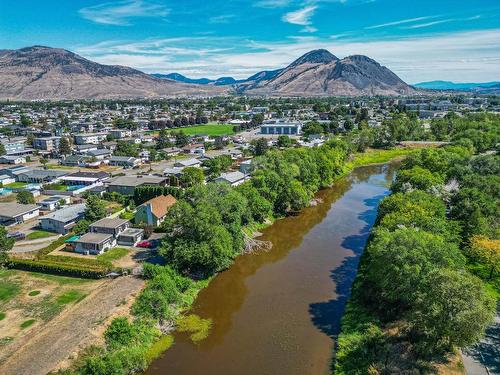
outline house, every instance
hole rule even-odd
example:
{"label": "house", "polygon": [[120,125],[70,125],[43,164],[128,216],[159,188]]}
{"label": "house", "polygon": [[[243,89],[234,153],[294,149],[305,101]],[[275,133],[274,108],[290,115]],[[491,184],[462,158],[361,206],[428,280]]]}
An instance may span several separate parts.
{"label": "house", "polygon": [[39,216],[39,206],[35,204],[29,204],[25,205],[14,202],[9,202],[5,203],[0,203],[0,224],[5,226],[22,223],[26,221]]}
{"label": "house", "polygon": [[142,240],[144,236],[144,231],[143,229],[135,228],[128,228],[119,234],[117,238],[117,243],[120,245],[131,246],[135,246],[138,242]]}
{"label": "house", "polygon": [[110,234],[91,232],[89,232],[77,239],[74,243],[75,252],[85,254],[90,254],[97,255],[102,253],[116,245],[116,239]]}
{"label": "house", "polygon": [[60,163],[62,165],[67,166],[78,167],[82,167],[86,165],[86,157],[81,155],[70,155],[63,159]]}
{"label": "house", "polygon": [[56,170],[46,169],[32,169],[34,170],[29,170],[21,173],[17,175],[17,180],[21,182],[34,183],[51,183],[63,176],[64,176],[70,173],[69,171]]}
{"label": "house", "polygon": [[98,145],[94,144],[85,144],[81,145],[78,145],[74,146],[76,150],[77,153],[83,155],[87,155],[90,151],[94,151],[98,149]]}
{"label": "house", "polygon": [[33,146],[35,149],[49,151],[58,150],[59,148],[61,137],[57,137],[49,136],[51,137],[47,137],[35,138],[33,141]]}
{"label": "house", "polygon": [[89,232],[93,233],[108,234],[112,235],[116,239],[120,233],[129,228],[130,224],[128,220],[117,218],[104,218],[92,223],[89,227]]}
{"label": "house", "polygon": [[37,203],[42,211],[52,211],[58,208],[62,205],[64,205],[69,204],[71,199],[69,196],[61,195],[53,195]]}
{"label": "house", "polygon": [[191,159],[186,159],[177,161],[174,163],[174,167],[182,168],[189,167],[200,167],[201,165],[201,161],[195,158],[189,158]]}
{"label": "house", "polygon": [[112,156],[109,160],[109,165],[114,166],[118,166],[126,168],[132,168],[141,165],[142,161],[139,159],[134,157],[122,156]]}
{"label": "house", "polygon": [[247,175],[251,172],[252,168],[252,159],[248,159],[240,163],[239,170],[246,175]]}
{"label": "house", "polygon": [[0,157],[0,164],[19,164],[26,163],[26,158],[22,156],[10,155],[4,155]]}
{"label": "house", "polygon": [[96,150],[90,150],[87,154],[89,157],[94,158],[97,160],[103,160],[110,157],[111,155],[111,150],[105,149],[98,149]]}
{"label": "house", "polygon": [[4,138],[0,140],[0,141],[4,146],[6,154],[18,154],[16,155],[22,154],[25,150],[26,143],[27,139],[26,137],[16,137],[14,138]]}
{"label": "house", "polygon": [[182,150],[179,148],[175,147],[171,147],[169,148],[165,148],[162,150],[166,155],[170,157],[178,155]]}
{"label": "house", "polygon": [[140,175],[136,176],[124,176],[118,177],[108,184],[108,192],[116,192],[125,195],[133,195],[136,187],[141,186],[165,186],[168,179],[164,177],[150,176],[143,176]]}
{"label": "house", "polygon": [[0,182],[1,186],[4,186],[15,182],[15,179],[12,177],[8,175],[0,175]]}
{"label": "house", "polygon": [[40,220],[40,225],[43,230],[50,231],[62,234],[66,234],[75,226],[78,221],[84,217],[86,206],[85,204],[78,204],[74,205],[68,206],[42,217]]}
{"label": "house", "polygon": [[247,176],[243,173],[239,171],[235,171],[235,172],[222,173],[220,176],[214,179],[214,182],[219,183],[228,183],[232,186],[237,186],[243,183],[247,178]]}
{"label": "house", "polygon": [[187,145],[182,148],[183,152],[187,154],[205,155],[205,148],[203,144],[190,144],[192,145]]}
{"label": "house", "polygon": [[90,144],[94,144],[96,145],[100,143],[101,142],[106,140],[107,134],[105,133],[79,133],[81,134],[76,134],[74,135],[75,143],[78,145]]}
{"label": "house", "polygon": [[132,133],[131,130],[121,129],[114,129],[109,132],[110,136],[115,139],[119,139],[124,138],[131,137]]}
{"label": "house", "polygon": [[166,196],[162,195],[151,199],[139,206],[137,208],[134,218],[136,224],[142,223],[156,227],[162,223],[165,217],[169,210],[177,201],[171,194]]}
{"label": "house", "polygon": [[60,178],[60,181],[66,185],[71,186],[86,186],[95,184],[109,179],[110,175],[105,172],[85,172],[79,171]]}

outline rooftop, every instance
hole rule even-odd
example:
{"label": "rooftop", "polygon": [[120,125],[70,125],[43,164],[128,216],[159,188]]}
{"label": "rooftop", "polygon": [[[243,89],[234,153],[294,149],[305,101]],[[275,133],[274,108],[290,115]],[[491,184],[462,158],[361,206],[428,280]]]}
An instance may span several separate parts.
{"label": "rooftop", "polygon": [[141,185],[145,183],[148,184],[158,184],[163,182],[166,180],[164,177],[150,176],[120,176],[113,181],[108,185],[115,186],[133,186],[133,187]]}
{"label": "rooftop", "polygon": [[151,210],[154,215],[158,218],[165,216],[171,207],[177,202],[176,198],[171,195],[163,195],[150,199],[142,205],[147,205],[147,204],[151,205]]}
{"label": "rooftop", "polygon": [[41,218],[40,220],[52,219],[57,221],[64,222],[70,221],[75,219],[84,213],[86,208],[86,204],[75,204],[77,205],[72,205],[61,209],[47,215]]}
{"label": "rooftop", "polygon": [[34,204],[29,204],[25,205],[14,202],[9,202],[5,203],[0,203],[0,216],[7,217],[16,217],[35,210],[39,209],[38,205]]}
{"label": "rooftop", "polygon": [[86,233],[74,242],[87,243],[93,243],[98,244],[103,242],[113,237],[112,236],[111,234],[99,233]]}
{"label": "rooftop", "polygon": [[117,218],[104,218],[95,222],[90,225],[92,227],[96,227],[111,228],[113,229],[118,227],[128,222],[128,220]]}

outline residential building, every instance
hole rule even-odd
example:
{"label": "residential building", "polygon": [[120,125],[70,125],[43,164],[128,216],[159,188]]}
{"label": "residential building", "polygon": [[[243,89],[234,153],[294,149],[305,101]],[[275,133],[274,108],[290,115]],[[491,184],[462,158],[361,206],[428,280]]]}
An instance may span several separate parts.
{"label": "residential building", "polygon": [[280,134],[291,135],[300,135],[302,128],[302,124],[297,122],[294,123],[290,122],[281,122],[275,121],[277,122],[266,122],[260,126],[260,133],[263,134],[282,135]]}
{"label": "residential building", "polygon": [[39,216],[39,206],[35,204],[29,204],[25,205],[14,202],[8,202],[6,203],[0,203],[0,224],[5,226],[22,223],[26,221],[34,218]]}
{"label": "residential building", "polygon": [[119,234],[117,238],[117,242],[119,245],[130,246],[135,246],[138,242],[142,240],[144,236],[144,231],[143,229],[135,228],[128,228]]}
{"label": "residential building", "polygon": [[60,178],[60,181],[66,185],[71,186],[86,186],[95,184],[109,179],[110,175],[105,172],[84,172],[81,171],[69,174]]}
{"label": "residential building", "polygon": [[134,218],[134,222],[137,224],[141,224],[141,223],[154,226],[155,227],[161,224],[165,218],[169,210],[177,201],[171,194],[166,196],[162,195],[157,197],[153,198],[139,206],[137,208]]}
{"label": "residential building", "polygon": [[74,243],[75,252],[86,254],[90,254],[97,255],[102,253],[116,245],[116,239],[110,234],[91,232],[89,232],[77,239]]}
{"label": "residential building", "polygon": [[60,141],[61,137],[44,137],[40,138],[35,138],[33,141],[33,146],[35,149],[49,151],[55,151],[59,150]]}
{"label": "residential building", "polygon": [[165,186],[168,179],[164,177],[150,176],[122,176],[115,179],[108,184],[108,192],[116,192],[125,195],[133,195],[136,187],[141,186]]}
{"label": "residential building", "polygon": [[0,139],[0,141],[4,146],[6,153],[6,154],[10,154],[14,155],[17,154],[21,154],[25,151],[27,138],[25,137],[16,137],[12,138],[4,138]]}
{"label": "residential building", "polygon": [[89,227],[89,232],[94,233],[109,234],[116,238],[120,233],[129,228],[130,224],[128,220],[117,218],[104,218],[92,223]]}
{"label": "residential building", "polygon": [[34,183],[51,183],[57,181],[61,177],[66,175],[70,173],[70,171],[55,170],[47,169],[32,169],[34,170],[29,170],[21,173],[17,175],[17,180],[21,182]]}
{"label": "residential building", "polygon": [[107,133],[80,133],[74,135],[75,143],[78,145],[90,144],[94,144],[96,145],[103,141],[105,141],[107,136]]}
{"label": "residential building", "polygon": [[191,159],[187,159],[179,160],[174,163],[174,167],[182,168],[189,167],[200,167],[201,165],[201,161],[195,158],[189,158]]}
{"label": "residential building", "polygon": [[7,185],[15,182],[15,178],[12,177],[8,175],[0,175],[0,182],[1,186],[5,186]]}
{"label": "residential building", "polygon": [[54,212],[40,218],[40,225],[43,230],[55,232],[61,234],[66,234],[75,226],[78,221],[84,217],[86,206],[85,204],[77,204],[62,208]]}
{"label": "residential building", "polygon": [[105,149],[98,149],[96,150],[90,150],[87,154],[89,157],[94,158],[97,160],[103,160],[110,157],[112,153],[111,150]]}
{"label": "residential building", "polygon": [[37,203],[42,211],[53,211],[63,205],[69,204],[71,199],[69,196],[61,195],[55,195],[48,197]]}
{"label": "residential building", "polygon": [[116,139],[120,139],[130,137],[132,136],[132,132],[130,130],[122,129],[114,129],[109,132],[109,133],[112,138]]}
{"label": "residential building", "polygon": [[139,159],[134,157],[120,156],[112,156],[109,160],[109,165],[114,166],[118,166],[126,168],[132,168],[141,165],[142,161]]}
{"label": "residential building", "polygon": [[12,155],[2,155],[4,156],[0,156],[0,164],[21,164],[26,163],[26,158],[22,156]]}
{"label": "residential building", "polygon": [[214,182],[219,183],[228,183],[232,186],[237,186],[243,183],[247,178],[247,176],[243,173],[239,171],[234,171],[236,172],[231,172],[223,173],[218,177],[214,179]]}
{"label": "residential building", "polygon": [[84,167],[86,164],[86,157],[81,155],[71,155],[64,158],[64,159],[60,161],[60,164],[65,166],[80,167]]}

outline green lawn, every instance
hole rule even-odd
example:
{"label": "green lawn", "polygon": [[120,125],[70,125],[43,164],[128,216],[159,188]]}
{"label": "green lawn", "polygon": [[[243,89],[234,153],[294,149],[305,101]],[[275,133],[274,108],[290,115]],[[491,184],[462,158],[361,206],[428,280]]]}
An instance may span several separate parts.
{"label": "green lawn", "polygon": [[111,262],[119,259],[127,255],[130,251],[130,250],[123,248],[117,247],[107,251],[104,253],[97,256],[97,259],[101,261],[107,261]]}
{"label": "green lawn", "polygon": [[62,304],[67,304],[73,302],[78,302],[85,298],[86,294],[78,290],[70,290],[62,294],[57,297],[57,303]]}
{"label": "green lawn", "polygon": [[234,134],[233,125],[224,124],[220,125],[216,124],[206,124],[208,125],[203,125],[187,127],[183,128],[173,129],[174,133],[182,130],[185,134],[190,135],[205,134],[203,135],[215,136],[230,135]]}
{"label": "green lawn", "polygon": [[6,313],[4,312],[0,312],[0,321],[4,319],[6,317]]}
{"label": "green lawn", "polygon": [[68,186],[59,184],[48,184],[44,186],[45,191],[46,190],[50,190],[65,191],[67,190]]}
{"label": "green lawn", "polygon": [[5,303],[7,302],[17,295],[20,291],[20,286],[16,283],[9,280],[0,280],[0,301]]}
{"label": "green lawn", "polygon": [[6,188],[15,189],[24,188],[27,184],[28,183],[20,182],[13,182],[13,183],[5,185],[4,187]]}
{"label": "green lawn", "polygon": [[26,237],[27,240],[33,240],[37,239],[50,237],[55,235],[54,233],[41,230],[37,230],[28,234]]}
{"label": "green lawn", "polygon": [[20,325],[21,329],[24,329],[30,326],[35,323],[35,320],[34,319],[30,319],[25,321]]}
{"label": "green lawn", "polygon": [[363,153],[359,153],[355,155],[353,165],[355,167],[366,165],[375,164],[385,163],[397,157],[407,156],[412,153],[417,151],[417,149],[397,148],[392,149],[384,150],[369,150]]}

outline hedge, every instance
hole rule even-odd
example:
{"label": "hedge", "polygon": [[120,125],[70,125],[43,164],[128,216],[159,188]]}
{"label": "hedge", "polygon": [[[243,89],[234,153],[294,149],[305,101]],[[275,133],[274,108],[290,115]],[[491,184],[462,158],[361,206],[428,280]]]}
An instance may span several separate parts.
{"label": "hedge", "polygon": [[28,271],[39,272],[65,276],[69,276],[85,278],[92,278],[96,279],[104,277],[111,270],[104,266],[92,268],[84,268],[80,265],[68,263],[61,263],[54,260],[48,259],[43,259],[36,260],[22,259],[11,259],[8,264],[8,267]]}

